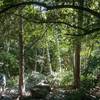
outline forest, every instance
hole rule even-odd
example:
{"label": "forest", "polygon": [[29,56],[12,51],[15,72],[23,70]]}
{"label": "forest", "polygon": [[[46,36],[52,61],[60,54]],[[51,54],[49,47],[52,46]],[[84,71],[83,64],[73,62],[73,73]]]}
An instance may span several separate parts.
{"label": "forest", "polygon": [[100,100],[100,0],[0,0],[0,100]]}

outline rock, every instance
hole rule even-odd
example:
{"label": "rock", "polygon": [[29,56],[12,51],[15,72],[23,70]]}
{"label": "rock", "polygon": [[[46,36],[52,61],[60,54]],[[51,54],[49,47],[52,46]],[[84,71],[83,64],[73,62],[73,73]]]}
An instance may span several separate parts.
{"label": "rock", "polygon": [[0,100],[13,100],[12,97],[8,96],[2,96],[1,95]]}
{"label": "rock", "polygon": [[45,84],[46,85],[37,85],[35,86],[31,89],[30,90],[31,94],[33,98],[44,98],[49,94],[51,90],[50,86]]}

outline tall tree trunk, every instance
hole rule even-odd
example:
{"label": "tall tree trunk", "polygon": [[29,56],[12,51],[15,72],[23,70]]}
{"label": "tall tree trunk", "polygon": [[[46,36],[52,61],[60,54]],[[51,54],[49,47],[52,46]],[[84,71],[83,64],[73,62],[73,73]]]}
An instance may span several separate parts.
{"label": "tall tree trunk", "polygon": [[37,71],[37,48],[35,48],[35,60],[34,71]]}
{"label": "tall tree trunk", "polygon": [[[20,16],[19,23],[19,93],[21,97],[23,96],[25,92],[25,88],[24,75],[24,42],[23,35],[24,31],[23,33],[24,29],[23,28],[23,20]],[[20,9],[20,13],[21,15],[21,11]]]}
{"label": "tall tree trunk", "polygon": [[51,75],[52,73],[52,68],[50,58],[49,46],[47,42],[47,49],[46,47],[47,57],[47,66],[49,67],[49,71]]}
{"label": "tall tree trunk", "polygon": [[[5,43],[5,47],[6,53],[9,53],[10,47],[10,43],[9,39],[6,39]],[[6,72],[6,73],[10,79],[10,76],[11,78],[10,71],[11,68],[10,67],[6,65],[6,68],[4,68]]]}
{"label": "tall tree trunk", "polygon": [[[75,49],[75,61],[74,74],[74,84],[75,88],[80,88],[80,55],[81,47],[81,43],[80,38],[76,38]],[[81,27],[82,27],[83,21],[83,11],[80,11],[79,9],[78,14],[78,26]],[[84,2],[84,0],[78,0],[79,6],[83,6]],[[80,30],[78,30],[78,34],[81,34],[83,32]]]}
{"label": "tall tree trunk", "polygon": [[80,54],[81,44],[77,42],[76,46],[75,47],[75,62],[74,67],[75,65],[74,70],[74,84],[75,88],[79,88],[80,86]]}
{"label": "tall tree trunk", "polygon": [[58,66],[60,73],[61,71],[61,59],[60,54],[59,41],[58,35],[59,31],[56,26],[55,31],[56,29],[55,33],[55,37],[56,47],[56,52],[57,64],[57,68]]}
{"label": "tall tree trunk", "polygon": [[52,74],[52,70],[51,61],[49,48],[49,41],[48,34],[45,34],[45,36],[46,40],[45,38],[46,42],[45,40],[46,46],[46,65],[47,69],[46,67],[47,70],[47,72],[48,70],[50,74]]}

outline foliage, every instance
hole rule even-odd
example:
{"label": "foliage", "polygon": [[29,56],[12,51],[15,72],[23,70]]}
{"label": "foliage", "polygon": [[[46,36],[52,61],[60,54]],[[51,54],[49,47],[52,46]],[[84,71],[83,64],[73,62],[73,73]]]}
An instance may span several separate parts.
{"label": "foliage", "polygon": [[42,80],[46,80],[46,77],[42,74],[38,72],[33,72],[32,74],[28,74],[26,78],[26,90],[29,89],[30,89],[41,82]]}
{"label": "foliage", "polygon": [[18,88],[18,76],[14,77],[15,78],[11,77],[10,80],[8,77],[7,82],[7,87],[12,88]]}
{"label": "foliage", "polygon": [[61,78],[60,85],[63,86],[72,85],[73,81],[73,75],[72,71],[66,71],[61,73]]}
{"label": "foliage", "polygon": [[61,72],[54,72],[50,75],[47,76],[47,79],[49,83],[51,86],[52,87],[60,87],[58,86],[62,87],[66,87],[67,85],[71,85],[73,81],[73,77],[72,74],[74,74],[70,71],[64,71],[64,70]]}
{"label": "foliage", "polygon": [[86,75],[88,76],[82,76],[81,79],[82,77],[81,82],[81,88],[87,91],[88,91],[96,86],[97,80],[96,82],[96,77],[91,74]]}
{"label": "foliage", "polygon": [[0,62],[4,63],[3,64],[2,67],[4,67],[1,71],[2,73],[6,73],[9,78],[8,72],[11,76],[15,76],[18,75],[18,64],[16,62],[16,56],[10,53],[5,52],[1,52],[0,55]]}
{"label": "foliage", "polygon": [[[100,16],[100,1],[98,0],[83,0],[85,9],[89,9],[87,11],[83,11],[84,9],[82,8],[80,13],[80,9],[76,9],[80,2],[82,0],[41,0],[43,1],[35,0],[31,0],[33,1],[42,2],[40,7],[33,4],[31,5],[26,5],[19,7],[14,7],[17,9],[10,8],[9,10],[10,5],[11,7],[20,2],[24,2],[28,0],[1,0],[0,3],[0,59],[0,72],[5,73],[8,77],[12,77],[13,76],[18,78],[19,72],[19,63],[20,61],[19,56],[24,58],[24,63],[22,67],[25,67],[25,74],[27,73],[26,77],[25,75],[26,81],[26,89],[29,89],[43,80],[48,80],[49,84],[52,86],[66,86],[74,83],[75,73],[75,62],[78,58],[75,58],[75,53],[76,47],[76,43],[80,43],[81,51],[79,52],[81,61],[76,61],[79,63],[81,62],[81,88],[87,90],[94,87],[96,85],[95,82],[96,77],[99,72],[100,74],[100,53],[99,55],[100,49],[100,18],[97,16]],[[23,19],[22,26],[23,29],[22,34],[23,40],[21,44],[24,46],[22,51],[25,53],[20,56],[19,39],[19,35],[21,27],[20,26],[20,19]],[[73,100],[73,98],[79,100],[85,95],[82,91],[79,92],[79,91],[72,94],[72,98],[71,99]],[[11,80],[11,79],[7,82],[8,86],[14,86],[16,83],[17,79]],[[43,7],[42,8],[42,3],[46,3],[50,9],[48,10]],[[59,9],[61,7],[59,6],[65,7],[65,4],[66,5],[70,6],[68,7],[70,8],[63,8]],[[33,70],[38,71],[31,74]],[[71,6],[74,7],[72,8],[69,7]],[[21,11],[23,13],[18,13]],[[58,6],[58,8],[54,8]],[[50,69],[51,67],[51,71],[50,73]],[[30,0],[27,2],[32,1]],[[58,70],[61,69],[61,71]],[[23,75],[24,77],[24,72]]]}
{"label": "foliage", "polygon": [[[91,57],[88,62],[88,66],[87,64],[88,68],[87,69],[88,73],[92,73],[96,70],[95,69],[99,70],[100,63],[100,59],[99,61],[100,57],[94,57],[96,56],[92,57]],[[94,70],[94,71],[93,72],[93,70]]]}

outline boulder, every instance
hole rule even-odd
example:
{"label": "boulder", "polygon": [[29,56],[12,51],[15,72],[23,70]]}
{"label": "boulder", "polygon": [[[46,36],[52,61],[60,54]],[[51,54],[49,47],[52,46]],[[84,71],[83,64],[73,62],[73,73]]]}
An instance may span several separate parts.
{"label": "boulder", "polygon": [[44,98],[50,93],[51,89],[49,85],[45,84],[46,85],[37,85],[30,89],[31,94],[33,98]]}

